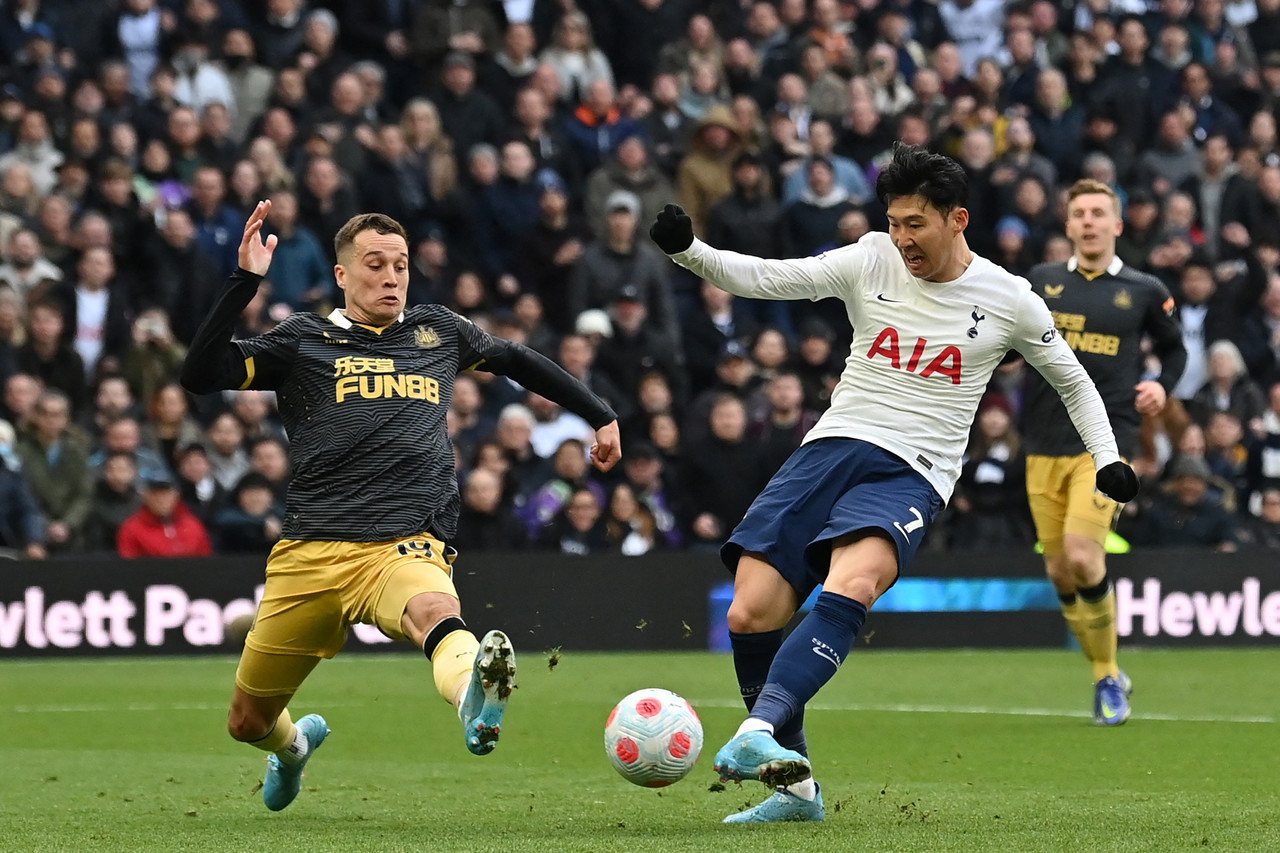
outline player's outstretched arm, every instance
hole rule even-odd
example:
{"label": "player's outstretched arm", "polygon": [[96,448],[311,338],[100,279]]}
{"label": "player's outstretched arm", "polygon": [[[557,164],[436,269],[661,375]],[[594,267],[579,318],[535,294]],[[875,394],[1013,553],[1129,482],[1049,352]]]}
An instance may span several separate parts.
{"label": "player's outstretched arm", "polygon": [[860,277],[867,262],[868,250],[856,244],[815,257],[784,260],[771,260],[715,248],[695,238],[690,218],[678,204],[666,204],[649,230],[651,238],[675,262],[726,291],[741,296],[779,300],[812,299],[845,295],[850,281]]}
{"label": "player's outstretched arm", "polygon": [[260,201],[250,215],[245,226],[238,254],[238,267],[195,335],[180,374],[180,382],[187,391],[199,394],[240,387],[250,380],[244,356],[230,341],[238,319],[256,293],[263,276],[268,271],[277,242],[276,236],[272,235],[263,240],[260,232],[271,207],[270,201]]}

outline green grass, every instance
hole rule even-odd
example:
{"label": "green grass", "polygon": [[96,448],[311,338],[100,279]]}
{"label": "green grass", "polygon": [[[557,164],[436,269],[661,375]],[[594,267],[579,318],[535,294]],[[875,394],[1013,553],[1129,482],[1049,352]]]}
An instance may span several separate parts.
{"label": "green grass", "polygon": [[[821,695],[808,717],[810,744],[829,810],[826,824],[727,828],[719,819],[764,795],[759,784],[712,791],[711,757],[740,721],[730,658],[706,654],[592,655],[567,652],[553,672],[544,653],[523,649],[521,680],[498,751],[482,759],[467,754],[452,711],[436,698],[426,663],[412,656],[342,657],[319,668],[293,705],[295,715],[323,711],[335,732],[309,768],[299,800],[284,813],[267,813],[257,791],[263,755],[227,739],[222,726],[235,663],[225,658],[0,663],[0,850],[471,851],[677,851],[690,850],[1135,851],[1280,849],[1280,798],[1276,761],[1280,738],[1280,650],[1129,652],[1124,660],[1136,683],[1134,719],[1121,729],[1101,730],[1089,725],[1090,690],[1085,662],[1066,652],[859,652]],[[643,685],[672,688],[696,704],[707,730],[703,755],[690,778],[660,793],[629,786],[614,773],[604,755],[601,729],[613,701]]]}

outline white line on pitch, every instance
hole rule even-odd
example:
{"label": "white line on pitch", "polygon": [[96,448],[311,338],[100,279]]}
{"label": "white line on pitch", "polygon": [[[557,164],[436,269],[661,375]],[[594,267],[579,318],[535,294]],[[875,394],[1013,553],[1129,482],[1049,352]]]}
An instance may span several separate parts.
{"label": "white line on pitch", "polygon": [[[1012,716],[1068,718],[1091,718],[1092,714],[1081,711],[1040,708],[899,704],[870,704],[864,703],[844,704],[819,702],[806,705],[805,710],[830,711],[852,711],[873,712]],[[1240,716],[1184,715],[1145,712],[1133,714],[1132,719],[1157,721],[1227,723],[1268,724],[1278,722],[1274,716]],[[722,699],[689,700],[694,707],[741,708],[741,703]]]}

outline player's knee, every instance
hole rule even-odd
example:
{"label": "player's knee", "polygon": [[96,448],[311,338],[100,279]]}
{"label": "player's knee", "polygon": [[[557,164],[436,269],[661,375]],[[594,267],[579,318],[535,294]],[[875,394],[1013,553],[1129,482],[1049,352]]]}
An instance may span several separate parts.
{"label": "player's knee", "polygon": [[1046,569],[1046,575],[1055,588],[1061,591],[1075,589],[1074,576],[1064,555],[1059,554],[1046,559],[1045,565]]}
{"label": "player's knee", "polygon": [[1069,541],[1064,544],[1064,551],[1062,557],[1063,573],[1068,580],[1079,586],[1087,586],[1097,583],[1105,572],[1105,555],[1100,546],[1090,541],[1073,543]]}
{"label": "player's knee", "polygon": [[768,606],[764,602],[735,597],[728,608],[727,621],[730,632],[739,634],[760,633],[777,630],[785,625],[788,619],[788,615],[776,612],[777,608]]}

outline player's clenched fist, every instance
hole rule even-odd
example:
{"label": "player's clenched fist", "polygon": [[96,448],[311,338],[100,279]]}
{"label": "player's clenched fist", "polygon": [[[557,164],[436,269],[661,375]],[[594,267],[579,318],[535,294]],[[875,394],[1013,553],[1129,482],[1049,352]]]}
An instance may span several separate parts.
{"label": "player's clenched fist", "polygon": [[656,219],[650,230],[650,235],[654,242],[668,255],[677,254],[686,250],[692,244],[694,236],[691,219],[679,205],[667,204],[657,215]]}
{"label": "player's clenched fist", "polygon": [[1129,465],[1122,461],[1115,461],[1097,471],[1096,478],[1096,486],[1098,490],[1108,497],[1120,503],[1130,502],[1139,492],[1139,482],[1135,472]]}

